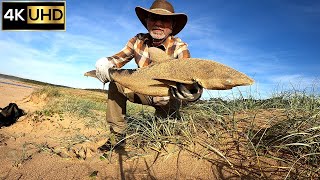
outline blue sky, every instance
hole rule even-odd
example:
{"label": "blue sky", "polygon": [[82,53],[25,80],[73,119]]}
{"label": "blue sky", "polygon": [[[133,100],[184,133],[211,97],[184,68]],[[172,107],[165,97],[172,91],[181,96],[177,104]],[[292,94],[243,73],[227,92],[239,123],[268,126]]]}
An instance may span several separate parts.
{"label": "blue sky", "polygon": [[[182,12],[187,14],[189,18],[188,24],[177,36],[188,43],[192,57],[214,60],[232,67],[253,77],[256,82],[253,86],[239,89],[245,92],[251,91],[258,92],[258,96],[265,97],[280,89],[295,87],[305,88],[319,84],[320,72],[320,1],[314,0],[299,1],[289,0],[232,0],[228,1],[216,0],[204,0],[200,1],[184,0],[171,0],[176,12]],[[95,79],[83,77],[83,73],[94,68],[95,61],[101,57],[110,56],[121,50],[129,39],[138,33],[146,31],[136,16],[134,8],[138,6],[149,8],[153,1],[149,0],[132,1],[128,0],[88,1],[81,1],[69,0],[67,4],[67,25],[66,32],[16,32],[0,31],[0,73],[62,85],[78,88],[102,88],[102,84]],[[232,94],[238,90],[229,91],[205,91],[204,98],[220,96],[222,94]],[[137,67],[132,60],[125,68]]]}

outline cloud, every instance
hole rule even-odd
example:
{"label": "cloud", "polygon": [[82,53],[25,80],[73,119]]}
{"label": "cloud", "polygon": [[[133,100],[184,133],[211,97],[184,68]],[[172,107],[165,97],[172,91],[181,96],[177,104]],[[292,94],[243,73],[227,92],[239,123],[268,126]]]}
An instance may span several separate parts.
{"label": "cloud", "polygon": [[210,23],[207,22],[212,22],[212,18],[210,17],[200,17],[202,18],[192,19],[194,20],[189,20],[185,27],[181,33],[182,35],[183,33],[184,38],[195,38],[202,37],[202,38],[210,36],[211,37],[217,32],[219,31],[215,25],[216,24]]}
{"label": "cloud", "polygon": [[289,86],[290,86],[309,87],[314,85],[320,82],[319,79],[320,81],[319,77],[306,76],[301,74],[283,74],[285,75],[272,76],[267,79],[271,82],[281,84]]}
{"label": "cloud", "polygon": [[[83,77],[83,73],[94,68],[95,61],[99,58],[105,56],[111,56],[123,48],[127,41],[137,33],[146,31],[134,13],[135,2],[127,1],[123,4],[108,2],[108,9],[105,4],[89,3],[85,2],[77,4],[68,3],[67,26],[67,32],[0,32],[0,47],[1,61],[0,72],[37,80],[80,88],[102,88],[101,83],[95,79]],[[288,88],[292,82],[298,82],[301,78],[307,86],[316,78],[311,75],[306,75],[296,63],[298,58],[295,53],[289,50],[270,48],[264,48],[261,38],[254,35],[237,33],[226,28],[225,24],[221,24],[225,19],[221,16],[216,16],[214,20],[212,16],[202,17],[194,16],[189,21],[185,28],[178,36],[184,41],[188,43],[192,56],[195,57],[215,60],[247,74],[256,80],[256,85],[249,87],[242,87],[238,89],[245,91],[249,88],[257,89],[264,94],[270,93],[277,84],[282,83]],[[205,96],[222,95],[231,96],[238,91],[236,87],[233,91],[208,91]],[[318,9],[307,6],[301,10],[317,15]],[[147,7],[151,5],[148,0],[141,1],[142,7]],[[132,61],[125,67],[134,69],[136,64]],[[254,27],[248,32],[254,32]]]}
{"label": "cloud", "polygon": [[[254,46],[257,44],[252,42],[259,42],[261,45],[261,39],[254,39],[260,37],[250,36],[244,38],[239,35],[239,38],[233,35],[229,37],[228,30],[226,33],[218,24],[208,23],[213,20],[209,19],[202,19],[191,21],[189,25],[186,28],[185,36],[188,42],[192,57],[197,57],[214,60],[234,68],[250,76],[255,79],[255,83],[253,86],[236,88],[232,90],[222,91],[206,91],[202,98],[206,98],[214,96],[221,96],[228,97],[233,96],[237,93],[238,89],[242,90],[244,93],[249,94],[254,90],[254,96],[262,98],[270,97],[279,87],[280,85],[282,89],[288,89],[299,86],[301,88],[305,87],[306,88],[313,86],[317,78],[317,77],[305,74],[301,67],[297,67],[297,60],[301,59],[301,53],[288,49],[278,48],[277,50],[258,47]],[[194,34],[195,38],[191,38]]]}
{"label": "cloud", "polygon": [[37,48],[28,46],[18,42],[10,41],[6,41],[0,40],[0,53],[2,54],[0,71],[6,74],[14,75],[26,78],[64,85],[70,86],[73,84],[71,80],[70,82],[65,81],[68,77],[72,77],[81,69],[81,65],[80,67],[72,63],[64,61],[59,54],[51,54],[46,51],[38,50]]}
{"label": "cloud", "polygon": [[[135,17],[127,17],[127,14],[116,13],[104,11],[98,11],[96,5],[88,4],[88,8],[96,9],[88,16],[81,13],[78,14],[74,12],[80,12],[79,6],[69,11],[67,19],[67,32],[0,32],[0,43],[1,65],[0,69],[1,73],[57,84],[80,88],[101,88],[102,86],[98,80],[91,78],[84,78],[83,73],[94,68],[95,61],[100,58],[113,55],[123,48],[126,42],[135,35],[137,29],[140,30],[145,29]],[[134,66],[134,63],[129,63],[129,66]]]}

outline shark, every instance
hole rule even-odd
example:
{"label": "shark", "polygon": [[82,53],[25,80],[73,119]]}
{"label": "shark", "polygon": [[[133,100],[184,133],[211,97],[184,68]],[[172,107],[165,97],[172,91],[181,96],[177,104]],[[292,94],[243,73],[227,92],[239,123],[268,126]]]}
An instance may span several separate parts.
{"label": "shark", "polygon": [[[152,47],[148,49],[150,58],[152,62],[149,66],[136,69],[110,69],[110,75],[114,81],[136,93],[153,96],[170,96],[170,87],[176,88],[177,83],[190,84],[197,83],[204,88],[210,90],[226,90],[231,89],[234,87],[251,85],[255,82],[251,77],[228,66],[212,60],[197,58],[188,58],[174,59],[166,54],[165,52],[158,48]],[[85,76],[96,77],[95,70],[85,72]]]}

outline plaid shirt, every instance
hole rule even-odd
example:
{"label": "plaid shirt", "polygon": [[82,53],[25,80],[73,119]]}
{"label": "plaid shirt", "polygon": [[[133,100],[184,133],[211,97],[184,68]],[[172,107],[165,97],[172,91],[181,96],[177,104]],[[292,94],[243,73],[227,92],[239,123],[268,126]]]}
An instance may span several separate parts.
{"label": "plaid shirt", "polygon": [[[145,34],[141,33],[136,35],[136,36],[129,40],[125,47],[119,52],[116,54],[110,57],[108,57],[109,61],[113,61],[117,68],[121,68],[122,67],[127,63],[134,58],[136,63],[140,69],[140,67],[143,67],[148,66],[151,62],[150,57],[149,59],[148,47],[152,47],[152,42],[150,34]],[[158,46],[160,48],[165,51],[168,55],[175,59],[182,58],[189,58],[190,54],[186,43],[182,42],[180,38],[172,36],[169,36],[162,44]]]}

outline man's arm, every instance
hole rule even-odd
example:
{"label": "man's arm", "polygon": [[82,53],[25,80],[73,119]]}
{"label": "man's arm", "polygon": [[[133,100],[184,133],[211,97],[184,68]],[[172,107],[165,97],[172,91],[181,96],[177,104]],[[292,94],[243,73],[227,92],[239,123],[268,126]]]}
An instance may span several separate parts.
{"label": "man's arm", "polygon": [[186,43],[182,43],[177,47],[179,47],[175,52],[177,55],[178,59],[186,58],[190,58],[190,52]]}
{"label": "man's arm", "polygon": [[133,44],[135,43],[136,39],[136,37],[134,37],[128,41],[126,45],[121,51],[114,55],[113,56],[100,58],[96,63],[96,75],[99,80],[104,83],[106,83],[112,80],[110,76],[109,69],[117,67],[117,68],[121,68],[122,67],[134,57]]}
{"label": "man's arm", "polygon": [[112,56],[108,57],[107,56],[108,60],[113,62],[117,68],[121,68],[122,67],[127,63],[134,58],[134,44],[138,38],[135,36],[127,42],[126,46],[119,52]]}

